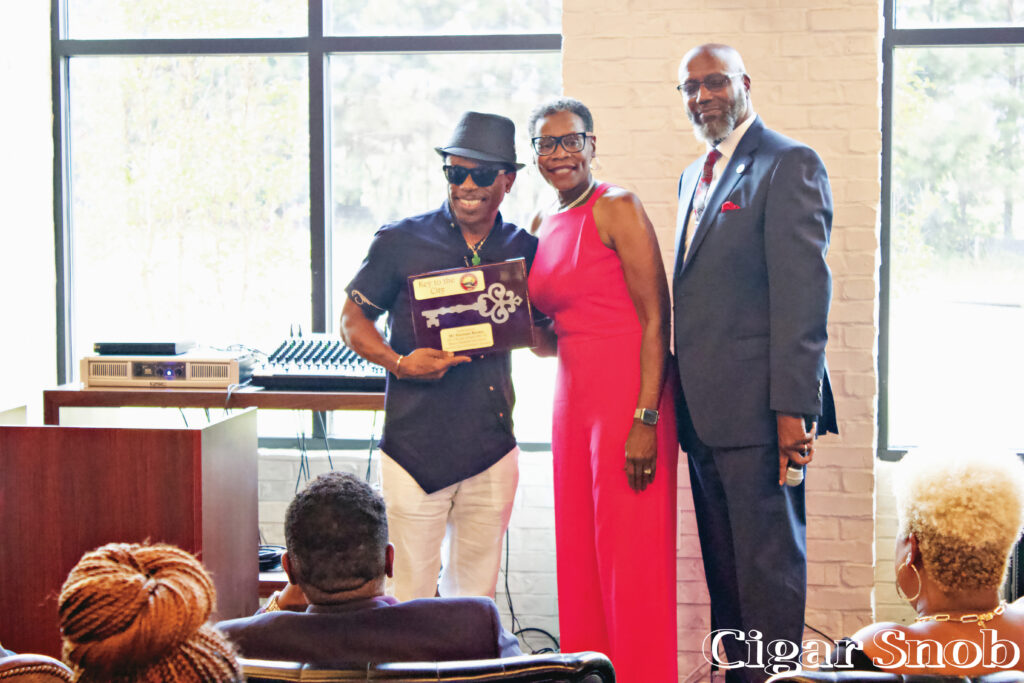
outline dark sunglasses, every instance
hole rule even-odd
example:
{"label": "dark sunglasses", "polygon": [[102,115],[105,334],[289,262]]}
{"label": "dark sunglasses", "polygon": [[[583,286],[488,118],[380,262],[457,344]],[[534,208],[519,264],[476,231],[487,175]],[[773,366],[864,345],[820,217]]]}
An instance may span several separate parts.
{"label": "dark sunglasses", "polygon": [[575,132],[560,136],[541,136],[532,138],[531,141],[534,151],[540,156],[544,156],[552,154],[560,143],[566,152],[572,153],[579,152],[584,148],[587,137],[594,137],[584,132]]}
{"label": "dark sunglasses", "polygon": [[492,167],[479,167],[471,168],[455,165],[444,165],[442,168],[448,182],[455,185],[460,185],[465,182],[467,177],[472,177],[474,183],[479,187],[488,187],[492,185],[498,176],[506,173],[505,169]]}
{"label": "dark sunglasses", "polygon": [[742,73],[736,73],[732,74],[710,74],[702,80],[692,79],[686,81],[675,88],[689,97],[696,95],[699,91],[702,84],[708,91],[717,91],[722,89],[730,82],[732,78],[743,75]]}

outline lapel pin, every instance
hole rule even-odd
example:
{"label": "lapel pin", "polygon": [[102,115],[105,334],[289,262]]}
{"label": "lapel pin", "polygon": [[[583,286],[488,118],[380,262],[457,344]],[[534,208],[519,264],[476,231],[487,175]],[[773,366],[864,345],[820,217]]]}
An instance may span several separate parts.
{"label": "lapel pin", "polygon": [[736,173],[740,174],[744,171],[746,167],[744,163],[740,163],[737,167],[736,169]]}

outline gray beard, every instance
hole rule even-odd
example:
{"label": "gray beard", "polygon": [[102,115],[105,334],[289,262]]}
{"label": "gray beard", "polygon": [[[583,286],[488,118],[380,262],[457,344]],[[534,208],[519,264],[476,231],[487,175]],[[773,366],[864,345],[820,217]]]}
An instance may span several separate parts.
{"label": "gray beard", "polygon": [[746,103],[744,98],[737,98],[725,113],[723,119],[710,123],[698,123],[692,111],[687,108],[687,114],[693,126],[693,131],[696,139],[700,142],[716,145],[729,135],[735,128],[739,119],[743,112]]}

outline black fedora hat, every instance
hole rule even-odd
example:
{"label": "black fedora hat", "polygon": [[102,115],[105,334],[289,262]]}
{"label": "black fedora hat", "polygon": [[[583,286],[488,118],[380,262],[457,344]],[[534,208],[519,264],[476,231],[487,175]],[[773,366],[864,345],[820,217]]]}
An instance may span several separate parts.
{"label": "black fedora hat", "polygon": [[481,161],[512,164],[517,170],[523,168],[525,164],[517,163],[514,140],[515,126],[513,120],[500,115],[468,111],[463,114],[446,146],[434,148],[441,156],[453,155]]}

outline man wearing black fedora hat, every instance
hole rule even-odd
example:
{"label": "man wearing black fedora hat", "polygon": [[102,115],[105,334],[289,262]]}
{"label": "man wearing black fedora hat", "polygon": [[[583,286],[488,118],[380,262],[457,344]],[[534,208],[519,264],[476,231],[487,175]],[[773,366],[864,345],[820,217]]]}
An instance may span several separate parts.
{"label": "man wearing black fedora hat", "polygon": [[[392,592],[400,600],[432,596],[494,595],[504,532],[507,527],[518,480],[518,453],[511,417],[514,400],[508,352],[472,357],[415,346],[407,282],[409,275],[524,257],[529,268],[536,250],[536,238],[502,219],[498,209],[523,165],[516,161],[513,121],[503,116],[466,111],[446,146],[436,148],[448,185],[448,196],[438,209],[386,225],[376,233],[363,264],[347,287],[340,329],[347,344],[361,356],[388,369],[385,421],[380,445],[382,491],[386,502],[391,539],[396,547]],[[386,341],[373,322],[387,311],[390,331]]]}

